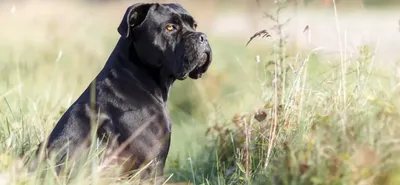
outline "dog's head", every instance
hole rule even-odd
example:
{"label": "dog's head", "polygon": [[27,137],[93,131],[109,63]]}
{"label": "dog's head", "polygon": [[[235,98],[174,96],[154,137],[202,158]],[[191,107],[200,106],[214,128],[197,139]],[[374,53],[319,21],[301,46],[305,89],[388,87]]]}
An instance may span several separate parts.
{"label": "dog's head", "polygon": [[141,60],[150,66],[163,68],[173,77],[177,79],[182,80],[188,76],[193,79],[199,78],[207,71],[212,59],[212,52],[206,34],[196,31],[197,24],[193,17],[179,4],[138,3],[133,5],[128,8],[120,25],[118,31],[122,37],[133,42],[134,49]]}

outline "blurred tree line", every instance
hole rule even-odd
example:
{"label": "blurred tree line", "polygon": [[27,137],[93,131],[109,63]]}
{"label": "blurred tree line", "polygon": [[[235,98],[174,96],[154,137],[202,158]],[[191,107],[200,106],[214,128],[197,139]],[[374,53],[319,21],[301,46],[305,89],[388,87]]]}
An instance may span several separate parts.
{"label": "blurred tree line", "polygon": [[[400,4],[400,0],[336,0],[337,5],[338,4],[345,3],[355,3],[353,2],[360,3],[366,5],[383,5]],[[315,3],[331,4],[333,0],[285,0],[289,2],[295,2],[306,5],[308,4]],[[185,0],[189,2],[192,1],[211,1],[225,3],[229,2],[233,3],[238,2],[247,2],[250,0]],[[74,0],[76,1],[97,2],[101,3],[102,2],[106,2],[131,1],[133,0]],[[21,2],[30,1],[32,0],[1,0],[4,2]],[[272,3],[277,0],[253,0],[256,1],[263,1],[268,3]],[[165,2],[162,0],[155,0],[155,2]],[[135,2],[142,2],[139,0],[135,0]],[[145,2],[149,0],[143,0]],[[181,0],[177,1],[181,2]]]}
{"label": "blurred tree line", "polygon": [[[394,4],[399,3],[399,0],[336,0],[337,5],[338,4],[345,3],[357,3],[365,5],[383,5]],[[302,2],[305,4],[311,3],[314,2],[319,1],[325,4],[332,4],[333,0],[293,0],[298,2]]]}

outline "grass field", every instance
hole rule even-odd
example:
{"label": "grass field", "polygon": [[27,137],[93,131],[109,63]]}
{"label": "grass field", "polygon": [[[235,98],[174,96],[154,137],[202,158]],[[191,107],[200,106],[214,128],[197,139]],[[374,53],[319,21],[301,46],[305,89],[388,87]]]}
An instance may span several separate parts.
{"label": "grass field", "polygon": [[[339,37],[336,44],[339,49],[328,55],[319,47],[298,47],[291,38],[285,39],[276,34],[271,38],[257,40],[245,47],[248,37],[223,37],[217,34],[210,34],[209,39],[213,48],[214,60],[207,74],[200,80],[188,80],[176,82],[172,90],[169,105],[173,123],[172,147],[167,162],[166,176],[171,177],[167,183],[218,184],[307,184],[391,185],[400,184],[400,113],[400,72],[400,66],[395,51],[387,54],[391,61],[379,66],[380,58],[375,57],[377,45],[356,45],[350,54],[346,49],[348,38]],[[30,174],[22,164],[26,157],[32,155],[38,143],[46,138],[65,109],[77,98],[103,66],[119,37],[116,30],[127,3],[117,4],[94,5],[65,3],[1,4],[0,15],[0,184],[123,184],[136,183],[135,180],[121,180],[99,173],[97,151],[92,153],[82,166],[75,169],[73,175],[55,176],[53,166],[47,167],[43,177],[38,173]],[[334,30],[327,37],[337,37]],[[204,24],[203,28],[209,31],[211,26]],[[201,18],[202,13],[198,11],[197,15]]]}

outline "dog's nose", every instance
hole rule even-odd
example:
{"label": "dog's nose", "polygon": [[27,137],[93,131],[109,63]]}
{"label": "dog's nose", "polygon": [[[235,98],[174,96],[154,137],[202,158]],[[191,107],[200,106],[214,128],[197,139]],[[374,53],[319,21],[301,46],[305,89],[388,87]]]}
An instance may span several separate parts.
{"label": "dog's nose", "polygon": [[206,42],[207,40],[207,36],[205,34],[201,33],[199,37],[199,42],[202,43]]}

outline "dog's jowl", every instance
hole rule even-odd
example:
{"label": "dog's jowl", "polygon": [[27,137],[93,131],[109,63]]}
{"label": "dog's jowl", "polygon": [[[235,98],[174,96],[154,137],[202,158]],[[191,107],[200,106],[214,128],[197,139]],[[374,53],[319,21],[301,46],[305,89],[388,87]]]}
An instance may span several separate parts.
{"label": "dog's jowl", "polygon": [[[162,176],[170,145],[171,129],[171,120],[168,113],[167,102],[170,89],[175,80],[183,80],[188,76],[193,79],[198,79],[207,71],[212,59],[212,52],[206,34],[196,31],[197,24],[193,17],[179,4],[138,3],[131,6],[127,9],[118,28],[120,38],[102,70],[88,87],[62,116],[46,141],[41,143],[37,153],[44,151],[45,156],[55,155],[56,162],[60,165],[59,171],[67,158],[72,160],[76,156],[81,154],[82,149],[88,148],[91,142],[91,132],[95,129],[97,138],[117,160],[112,162],[105,160],[107,162],[120,164],[126,172],[137,169],[151,161],[158,165],[150,166],[148,171],[156,172]],[[142,178],[148,177],[149,173],[143,173]],[[118,163],[119,160],[124,162]]]}

